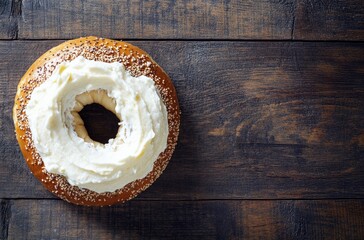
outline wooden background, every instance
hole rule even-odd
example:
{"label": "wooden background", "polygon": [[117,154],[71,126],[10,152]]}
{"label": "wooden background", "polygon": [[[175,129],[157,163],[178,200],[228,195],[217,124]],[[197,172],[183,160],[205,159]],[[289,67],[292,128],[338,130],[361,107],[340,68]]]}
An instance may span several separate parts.
{"label": "wooden background", "polygon": [[[55,0],[0,0],[0,239],[274,239],[364,239],[364,4],[362,0],[198,0],[169,1]],[[46,191],[31,174],[26,166],[15,139],[11,114],[17,83],[32,62],[48,49],[68,39],[90,35],[126,40],[144,49],[162,66],[172,79],[177,90],[182,112],[181,130],[178,147],[164,174],[146,191],[133,200],[121,205],[103,208],[93,208],[74,206],[58,199]]]}

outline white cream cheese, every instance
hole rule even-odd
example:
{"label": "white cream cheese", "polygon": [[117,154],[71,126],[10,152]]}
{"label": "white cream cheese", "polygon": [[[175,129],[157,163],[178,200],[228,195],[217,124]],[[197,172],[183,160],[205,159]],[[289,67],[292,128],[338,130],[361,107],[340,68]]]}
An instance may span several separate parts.
{"label": "white cream cheese", "polygon": [[[26,108],[27,115],[34,145],[41,157],[48,172],[63,175],[71,185],[75,185],[81,188],[86,188],[99,193],[116,191],[131,182],[143,178],[153,169],[153,165],[160,153],[164,151],[167,145],[168,129],[167,111],[152,79],[146,76],[134,77],[129,73],[121,63],[107,63],[88,60],[82,57],[78,57],[72,61],[61,63],[47,80],[34,90]],[[99,89],[106,90],[109,97],[114,99],[116,103],[115,112],[122,118],[117,136],[104,145],[86,142],[75,133],[73,125],[73,117],[71,112],[76,103],[76,96],[85,92]]]}

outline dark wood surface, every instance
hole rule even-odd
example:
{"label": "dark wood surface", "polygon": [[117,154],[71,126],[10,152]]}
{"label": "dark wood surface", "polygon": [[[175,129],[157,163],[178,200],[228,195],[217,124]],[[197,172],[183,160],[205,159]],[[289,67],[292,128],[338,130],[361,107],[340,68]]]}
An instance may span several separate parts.
{"label": "dark wood surface", "polygon": [[0,5],[0,38],[7,39],[65,39],[88,35],[95,35],[112,38],[133,39],[238,39],[257,40],[261,39],[272,40],[341,40],[364,41],[364,14],[362,0],[261,0],[248,1],[232,0],[217,0],[147,1],[136,0],[132,1],[92,0],[85,1],[81,0],[1,0]]}
{"label": "dark wood surface", "polygon": [[[11,221],[7,223],[7,235],[12,239],[79,239],[80,235],[87,239],[224,239],[265,239],[273,237],[277,239],[360,239],[364,233],[364,204],[363,200],[314,200],[310,201],[300,200],[285,200],[273,201],[269,200],[257,201],[194,201],[132,201],[125,204],[108,208],[92,208],[73,206],[60,201],[42,200],[9,200],[1,202],[6,214],[11,216]],[[37,226],[40,222],[43,226]]]}
{"label": "dark wood surface", "polygon": [[[364,42],[364,5],[361,0],[339,1],[284,0],[246,1],[89,1],[4,0],[0,2],[0,54],[0,239],[236,239],[364,239]],[[20,78],[33,61],[48,49],[68,39],[85,35],[94,35],[127,40],[147,51],[168,72],[176,87],[182,111],[181,132],[176,152],[163,175],[146,191],[130,202],[109,208],[88,208],[69,205],[47,192],[29,172],[15,140],[11,113],[17,84]],[[101,120],[100,114],[91,111],[85,114],[97,122]],[[97,132],[104,130],[100,124],[93,124]]]}

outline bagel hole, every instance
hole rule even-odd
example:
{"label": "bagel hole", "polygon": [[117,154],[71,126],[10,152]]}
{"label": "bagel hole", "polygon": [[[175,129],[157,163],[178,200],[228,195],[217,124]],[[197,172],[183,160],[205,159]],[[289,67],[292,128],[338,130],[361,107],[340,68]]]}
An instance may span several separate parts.
{"label": "bagel hole", "polygon": [[78,113],[84,122],[84,125],[90,138],[94,141],[104,144],[108,143],[109,139],[112,139],[116,137],[119,128],[119,124],[120,120],[115,114],[107,109],[101,105],[96,103],[91,104],[87,105]]}

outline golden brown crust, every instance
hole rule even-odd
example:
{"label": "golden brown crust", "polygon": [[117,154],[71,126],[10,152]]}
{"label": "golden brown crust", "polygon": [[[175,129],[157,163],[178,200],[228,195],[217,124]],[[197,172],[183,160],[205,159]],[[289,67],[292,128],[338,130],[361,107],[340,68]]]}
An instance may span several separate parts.
{"label": "golden brown crust", "polygon": [[[129,200],[151,185],[160,175],[167,165],[176,145],[179,131],[180,117],[180,113],[178,101],[175,89],[171,80],[158,64],[144,51],[130,44],[125,42],[99,38],[95,37],[86,37],[68,41],[57,46],[47,52],[34,62],[19,82],[13,110],[13,116],[15,127],[16,136],[22,152],[27,163],[34,176],[39,179],[44,186],[50,191],[59,197],[69,202],[76,204],[90,206],[101,206],[110,205]],[[55,174],[49,173],[45,170],[42,160],[33,145],[31,134],[25,112],[25,108],[30,98],[33,89],[38,86],[48,78],[52,73],[57,65],[65,61],[70,61],[82,54],[86,59],[108,62],[122,62],[126,67],[134,76],[145,75],[153,79],[167,108],[169,129],[168,144],[166,149],[155,162],[153,170],[145,178],[137,180],[128,184],[123,188],[111,193],[98,193],[85,189],[81,189],[75,186],[70,185],[64,177]]]}

